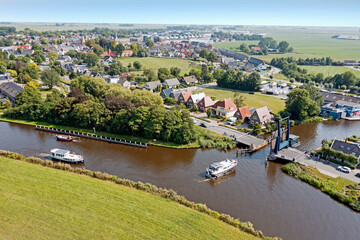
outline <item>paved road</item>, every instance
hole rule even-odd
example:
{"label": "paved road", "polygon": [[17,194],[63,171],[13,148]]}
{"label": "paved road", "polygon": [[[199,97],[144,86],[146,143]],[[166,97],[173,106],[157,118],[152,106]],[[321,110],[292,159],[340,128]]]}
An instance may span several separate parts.
{"label": "paved road", "polygon": [[200,126],[201,123],[205,123],[208,127],[206,128],[216,133],[226,136],[234,135],[237,141],[241,143],[249,146],[253,145],[255,147],[264,144],[264,140],[241,132],[220,126],[216,123],[208,123],[204,121],[197,119],[194,118],[195,122],[196,125]]}
{"label": "paved road", "polygon": [[316,168],[322,173],[335,178],[339,176],[350,180],[355,182],[360,183],[360,178],[355,177],[355,174],[360,172],[360,170],[358,169],[352,170],[349,174],[341,172],[335,169],[340,165],[331,162],[328,164],[325,163],[325,160],[316,161],[313,159],[298,159],[297,161],[305,165],[312,166]]}

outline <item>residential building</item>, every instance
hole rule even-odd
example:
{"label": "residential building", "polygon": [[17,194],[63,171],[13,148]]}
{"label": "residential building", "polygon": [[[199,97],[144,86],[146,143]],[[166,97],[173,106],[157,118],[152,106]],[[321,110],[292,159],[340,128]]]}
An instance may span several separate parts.
{"label": "residential building", "polygon": [[189,97],[187,103],[186,101],[186,106],[190,108],[195,105],[202,99],[205,97],[205,93],[199,93],[197,94],[193,94]]}
{"label": "residential building", "polygon": [[7,71],[5,71],[4,74],[0,74],[0,84],[9,82],[13,82],[14,80],[11,76],[9,72]]}
{"label": "residential building", "polygon": [[0,84],[0,94],[4,95],[7,98],[13,103],[15,103],[15,98],[23,89],[24,88],[20,86],[13,82],[5,82],[7,83]]}
{"label": "residential building", "polygon": [[253,124],[258,123],[262,126],[264,126],[264,124],[270,122],[271,120],[271,115],[267,107],[268,106],[266,106],[256,109],[255,110],[252,114],[249,119],[250,119],[250,123]]}
{"label": "residential building", "polygon": [[207,96],[204,97],[196,104],[199,110],[199,111],[206,112],[209,108],[213,107],[213,106],[217,101],[212,100],[211,97]]}
{"label": "residential building", "polygon": [[176,88],[180,86],[180,83],[178,79],[176,78],[170,78],[172,79],[168,79],[164,81],[162,85],[165,86],[169,87],[170,88]]}
{"label": "residential building", "polygon": [[359,144],[346,141],[337,140],[335,139],[330,147],[334,150],[344,152],[342,153],[353,155],[359,159],[360,159],[360,148]]}
{"label": "residential building", "polygon": [[125,77],[124,79],[123,77],[119,79],[118,83],[125,88],[128,89],[132,86],[131,85],[130,81],[128,81]]}
{"label": "residential building", "polygon": [[131,50],[124,50],[121,55],[121,57],[131,57],[133,55],[133,51]]}
{"label": "residential building", "polygon": [[186,103],[192,94],[192,92],[190,91],[183,91],[185,92],[181,92],[178,97],[178,103],[181,104],[186,104]]}
{"label": "residential building", "polygon": [[171,88],[167,88],[169,89],[163,89],[160,94],[161,97],[163,98],[170,97],[170,95],[175,91]]}
{"label": "residential building", "polygon": [[251,116],[251,113],[247,106],[243,106],[245,107],[238,108],[234,115],[234,117],[236,117],[238,119],[245,121]]}
{"label": "residential building", "polygon": [[193,76],[189,76],[183,77],[183,80],[182,78],[181,83],[188,85],[197,84],[198,82],[197,78],[196,77],[192,75]]}
{"label": "residential building", "polygon": [[145,89],[152,91],[156,90],[160,85],[161,88],[161,82],[159,81],[154,81],[150,82],[147,82],[145,86],[144,85]]}
{"label": "residential building", "polygon": [[266,68],[266,66],[263,60],[262,60],[255,58],[251,57],[245,65],[245,70],[248,71],[258,71],[258,70]]}
{"label": "residential building", "polygon": [[213,113],[219,117],[224,117],[228,118],[234,116],[235,113],[237,109],[236,106],[236,104],[230,98],[228,99],[224,99],[224,101],[218,101],[213,105],[212,110],[213,108]]}

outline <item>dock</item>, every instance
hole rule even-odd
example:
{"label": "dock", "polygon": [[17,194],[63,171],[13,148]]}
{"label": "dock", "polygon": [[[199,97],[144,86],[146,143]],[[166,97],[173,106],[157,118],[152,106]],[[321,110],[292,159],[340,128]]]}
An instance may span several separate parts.
{"label": "dock", "polygon": [[97,134],[92,134],[84,133],[73,131],[58,129],[49,127],[41,126],[36,125],[35,127],[37,131],[38,130],[45,131],[55,133],[69,135],[84,138],[103,141],[111,143],[120,144],[138,147],[144,148],[148,148],[146,143],[135,142],[113,138],[106,137],[95,135]]}

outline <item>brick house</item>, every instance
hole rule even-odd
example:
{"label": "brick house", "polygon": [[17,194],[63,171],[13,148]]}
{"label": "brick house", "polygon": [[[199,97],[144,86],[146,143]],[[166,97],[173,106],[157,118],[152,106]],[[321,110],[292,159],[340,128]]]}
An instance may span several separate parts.
{"label": "brick house", "polygon": [[179,96],[178,97],[178,103],[181,104],[186,104],[188,100],[192,94],[192,92],[190,91],[184,91],[186,92],[181,92]]}
{"label": "brick house", "polygon": [[264,124],[270,122],[271,120],[271,115],[267,107],[265,106],[260,108],[259,108],[254,111],[250,117],[250,123],[253,124],[258,123],[262,126],[264,126]]}
{"label": "brick house", "polygon": [[218,101],[213,105],[212,110],[213,108],[213,113],[219,117],[224,117],[228,118],[233,116],[237,110],[236,104],[230,98],[228,99],[224,99],[224,101]]}
{"label": "brick house", "polygon": [[190,108],[198,103],[201,99],[205,97],[205,93],[197,93],[199,94],[194,94],[189,97],[187,103],[186,101],[186,106]]}
{"label": "brick house", "polygon": [[210,108],[218,101],[213,101],[209,96],[206,96],[202,98],[197,104],[198,109],[203,112],[208,111],[206,110]]}
{"label": "brick house", "polygon": [[238,108],[234,115],[235,118],[236,116],[236,118],[244,121],[248,119],[251,115],[251,113],[247,106],[243,106],[245,107]]}

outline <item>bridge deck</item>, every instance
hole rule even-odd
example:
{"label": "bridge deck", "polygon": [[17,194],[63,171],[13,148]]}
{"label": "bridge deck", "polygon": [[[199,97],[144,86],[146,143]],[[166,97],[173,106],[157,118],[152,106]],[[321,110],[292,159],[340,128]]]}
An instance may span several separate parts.
{"label": "bridge deck", "polygon": [[290,148],[285,148],[279,151],[278,154],[271,153],[273,154],[269,155],[274,159],[281,159],[289,161],[293,161],[295,159],[296,161],[301,160],[306,158],[306,156],[304,152],[294,148],[292,148],[288,147]]}

